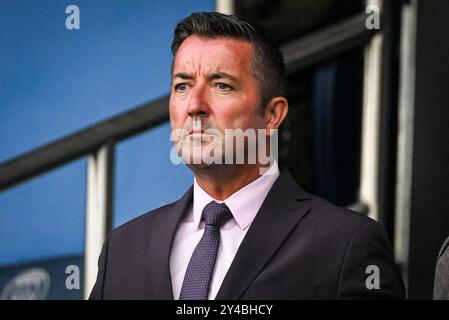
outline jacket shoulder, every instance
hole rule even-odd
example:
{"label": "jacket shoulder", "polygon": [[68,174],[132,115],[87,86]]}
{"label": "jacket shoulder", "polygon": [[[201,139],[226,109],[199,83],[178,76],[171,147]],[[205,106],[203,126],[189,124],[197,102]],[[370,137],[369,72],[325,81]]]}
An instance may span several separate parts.
{"label": "jacket shoulder", "polygon": [[321,230],[325,230],[327,229],[336,231],[342,229],[352,229],[353,231],[365,223],[378,223],[374,220],[366,215],[338,205],[334,204],[327,200],[305,190],[296,180],[291,174],[288,168],[284,168],[277,182],[278,182],[277,188],[272,190],[278,194],[282,194],[284,199],[290,200],[294,199],[301,202],[300,206],[306,206],[308,209],[307,220],[314,223],[314,225],[319,225]]}
{"label": "jacket shoulder", "polygon": [[319,230],[316,231],[323,235],[338,237],[342,241],[347,243],[358,233],[362,230],[365,230],[370,233],[373,232],[380,235],[385,238],[387,238],[386,232],[379,222],[365,214],[355,211],[345,207],[339,206],[315,195],[311,195],[308,205],[311,210],[307,216],[310,226],[319,226]]}
{"label": "jacket shoulder", "polygon": [[170,211],[173,208],[177,201],[165,205],[147,212],[121,225],[114,229],[110,233],[110,237],[115,238],[120,237],[131,234],[140,234],[140,232],[148,232],[151,228],[158,216]]}
{"label": "jacket shoulder", "polygon": [[315,195],[311,195],[308,205],[311,207],[310,218],[312,219],[325,230],[331,230],[339,233],[342,235],[346,233],[350,236],[362,226],[370,226],[376,228],[380,226],[378,222],[365,214],[357,212],[348,208],[336,205],[326,200]]}

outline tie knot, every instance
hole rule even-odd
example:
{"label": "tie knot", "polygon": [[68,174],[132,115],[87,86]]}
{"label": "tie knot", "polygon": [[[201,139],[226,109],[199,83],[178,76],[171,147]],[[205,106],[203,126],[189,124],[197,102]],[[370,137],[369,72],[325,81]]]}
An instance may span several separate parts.
{"label": "tie knot", "polygon": [[232,214],[230,210],[225,203],[219,203],[212,201],[205,206],[202,213],[205,220],[206,225],[212,225],[218,227],[220,227],[230,219],[232,218]]}

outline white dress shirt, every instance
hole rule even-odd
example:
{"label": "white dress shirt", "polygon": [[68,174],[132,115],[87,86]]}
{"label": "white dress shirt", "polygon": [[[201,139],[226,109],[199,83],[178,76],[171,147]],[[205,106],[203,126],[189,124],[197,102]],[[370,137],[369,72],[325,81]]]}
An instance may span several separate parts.
{"label": "white dress shirt", "polygon": [[174,298],[179,299],[182,285],[185,273],[192,254],[203,234],[205,225],[202,216],[202,212],[205,206],[212,201],[223,202],[228,206],[233,216],[234,217],[223,225],[220,230],[220,242],[215,267],[213,272],[209,294],[209,299],[215,299],[224,278],[244,237],[267,195],[269,191],[279,175],[279,170],[276,162],[274,162],[270,169],[263,175],[257,179],[234,193],[229,197],[223,201],[214,199],[198,185],[194,178],[193,203],[179,225],[175,235],[170,256],[170,269]]}

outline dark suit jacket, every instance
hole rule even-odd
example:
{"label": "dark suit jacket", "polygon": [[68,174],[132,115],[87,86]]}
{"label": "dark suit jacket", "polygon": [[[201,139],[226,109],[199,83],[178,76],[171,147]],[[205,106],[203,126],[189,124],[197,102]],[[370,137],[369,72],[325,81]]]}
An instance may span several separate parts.
{"label": "dark suit jacket", "polygon": [[434,287],[433,300],[449,300],[449,268],[447,267],[449,264],[449,236],[444,242],[438,254],[434,280]]}
{"label": "dark suit jacket", "polygon": [[[404,287],[402,279],[395,265],[389,240],[377,222],[361,214],[339,207],[306,192],[297,184],[287,170],[283,170],[267,196],[241,244],[215,299],[317,299],[372,298],[404,298]],[[106,239],[98,262],[99,269],[96,283],[89,299],[173,299],[169,262],[171,245],[178,224],[192,202],[192,186],[180,200],[145,214],[113,230]],[[365,270],[370,264],[379,267],[379,289],[367,289],[366,282],[372,273]]]}

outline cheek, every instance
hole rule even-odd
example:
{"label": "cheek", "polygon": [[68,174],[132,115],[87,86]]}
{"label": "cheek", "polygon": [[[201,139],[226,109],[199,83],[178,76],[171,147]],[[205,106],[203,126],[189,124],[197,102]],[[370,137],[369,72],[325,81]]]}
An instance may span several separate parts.
{"label": "cheek", "polygon": [[251,122],[252,116],[245,110],[239,109],[234,110],[228,110],[227,112],[223,112],[216,114],[215,119],[218,125],[222,129],[245,129],[251,126]]}
{"label": "cheek", "polygon": [[172,129],[174,128],[178,128],[183,126],[184,119],[185,117],[183,114],[182,109],[175,105],[174,104],[170,104],[169,108],[169,112],[170,122]]}
{"label": "cheek", "polygon": [[229,108],[227,113],[225,117],[240,127],[244,128],[252,127],[261,120],[261,114],[259,111],[259,105],[255,99],[243,99],[236,103],[233,107]]}

